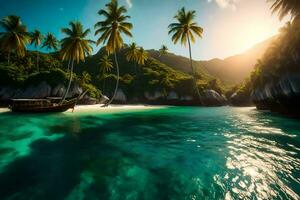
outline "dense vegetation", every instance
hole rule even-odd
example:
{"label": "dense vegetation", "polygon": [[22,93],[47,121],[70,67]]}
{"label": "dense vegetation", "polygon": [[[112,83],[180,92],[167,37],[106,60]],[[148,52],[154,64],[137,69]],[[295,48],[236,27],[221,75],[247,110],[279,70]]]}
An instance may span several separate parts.
{"label": "dense vegetation", "polygon": [[[224,90],[219,81],[214,79],[205,72],[194,68],[191,56],[187,62],[178,63],[179,57],[169,53],[165,45],[158,51],[148,52],[134,43],[128,46],[123,43],[123,36],[132,37],[131,30],[133,26],[130,21],[125,7],[119,5],[117,0],[111,0],[104,8],[99,10],[100,21],[95,24],[95,35],[99,37],[96,42],[86,39],[91,29],[84,29],[80,22],[70,22],[68,28],[62,28],[61,32],[66,36],[60,41],[51,33],[44,35],[38,30],[28,31],[26,26],[22,24],[20,17],[14,15],[3,18],[0,23],[1,27],[4,31],[0,34],[0,63],[1,77],[0,86],[24,87],[44,81],[51,85],[60,84],[67,86],[67,90],[63,96],[63,100],[67,95],[73,80],[87,90],[90,96],[99,98],[101,92],[111,97],[111,102],[117,93],[119,85],[129,99],[143,99],[146,92],[151,93],[160,92],[166,97],[170,91],[174,91],[180,96],[195,96],[205,89],[213,89],[222,94]],[[190,55],[191,55],[191,45],[197,37],[202,37],[203,29],[194,22],[196,11],[186,11],[183,7],[175,16],[176,23],[169,24],[169,32],[175,45],[179,40],[183,45],[188,43]],[[105,45],[96,55],[90,56],[93,43]],[[157,59],[156,54],[173,57],[174,61],[167,60],[163,62]],[[46,48],[49,53],[40,53],[38,48]],[[26,51],[29,44],[37,51]]]}
{"label": "dense vegetation", "polygon": [[231,95],[235,90],[239,96],[245,99],[249,99],[251,95],[251,92],[259,88],[263,88],[263,86],[269,83],[276,83],[281,78],[285,75],[289,73],[300,73],[300,1],[273,0],[272,8],[273,12],[278,12],[280,18],[289,14],[292,16],[291,21],[287,22],[285,26],[280,29],[280,34],[273,39],[271,44],[267,49],[263,57],[258,60],[250,76],[240,86],[236,86],[231,92]]}

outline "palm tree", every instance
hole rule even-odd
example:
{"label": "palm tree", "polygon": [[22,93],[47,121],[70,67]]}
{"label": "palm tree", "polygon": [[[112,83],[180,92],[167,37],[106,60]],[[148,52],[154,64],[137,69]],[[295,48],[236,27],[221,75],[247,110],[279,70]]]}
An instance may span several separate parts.
{"label": "palm tree", "polygon": [[130,22],[125,21],[131,17],[126,15],[127,9],[123,6],[119,6],[117,0],[111,0],[111,2],[106,5],[106,10],[102,9],[98,12],[99,15],[104,17],[104,20],[96,23],[95,26],[96,30],[95,35],[102,34],[97,41],[97,46],[101,43],[105,44],[107,52],[110,54],[114,54],[115,61],[117,73],[117,79],[115,89],[112,97],[106,105],[109,105],[113,100],[117,92],[119,84],[119,67],[116,52],[123,47],[123,40],[121,34],[125,34],[127,36],[132,37],[131,30],[133,26]]}
{"label": "palm tree", "polygon": [[133,43],[129,45],[127,52],[125,53],[126,59],[129,62],[134,62],[135,68],[135,73],[136,71],[136,64],[137,60],[138,48],[136,44],[136,43],[133,42]]}
{"label": "palm tree", "polygon": [[100,71],[104,82],[103,87],[103,91],[105,88],[105,82],[107,73],[111,72],[112,68],[113,70],[113,65],[112,61],[109,57],[108,55],[104,55],[100,60]]}
{"label": "palm tree", "polygon": [[11,15],[4,18],[0,21],[0,25],[5,32],[1,32],[0,35],[0,47],[3,52],[7,52],[8,54],[8,66],[10,63],[10,55],[12,51],[16,52],[17,55],[21,57],[25,56],[26,49],[26,45],[29,41],[29,34],[28,34],[26,26],[22,24],[20,17],[12,15]]}
{"label": "palm tree", "polygon": [[73,73],[74,62],[75,60],[78,64],[80,60],[81,61],[85,61],[85,57],[86,55],[90,55],[92,53],[92,49],[91,45],[95,42],[86,38],[90,32],[90,29],[83,30],[83,25],[79,22],[70,22],[69,24],[71,28],[64,28],[61,30],[66,36],[61,42],[61,48],[60,52],[63,61],[68,60],[71,64],[70,77],[68,85],[64,95],[63,96],[61,103],[63,103],[63,102],[67,96],[71,85]]}
{"label": "palm tree", "polygon": [[141,47],[137,52],[137,62],[138,64],[143,66],[145,65],[145,61],[149,60],[148,59],[148,52],[146,51]]}
{"label": "palm tree", "polygon": [[292,19],[300,18],[300,1],[298,0],[267,0],[268,2],[272,2],[272,4],[271,8],[273,13],[277,12],[280,20],[281,20],[286,16],[290,14],[291,14]]}
{"label": "palm tree", "polygon": [[175,23],[173,23],[169,25],[169,34],[173,34],[172,36],[172,40],[175,44],[180,40],[182,45],[186,45],[188,42],[190,61],[190,65],[193,75],[195,87],[200,101],[201,101],[201,98],[197,83],[195,76],[195,70],[194,70],[192,57],[191,42],[195,43],[195,36],[202,38],[203,30],[204,29],[199,26],[198,26],[196,22],[194,22],[196,11],[188,11],[186,12],[184,6],[182,9],[178,11],[177,15],[174,18],[178,21]]}
{"label": "palm tree", "polygon": [[166,45],[162,45],[162,46],[159,50],[159,56],[166,55],[168,52],[168,47]]}
{"label": "palm tree", "polygon": [[[44,37],[41,33],[40,31],[36,30],[35,30],[30,34],[31,40],[30,44],[31,44],[32,46],[33,44],[36,49],[40,46]],[[37,49],[37,62],[36,61],[38,72],[39,70],[39,53]]]}
{"label": "palm tree", "polygon": [[59,43],[58,41],[52,33],[48,33],[45,38],[44,42],[42,46],[42,48],[45,48],[45,46],[47,50],[51,50],[54,49],[56,51],[58,48],[58,43]]}

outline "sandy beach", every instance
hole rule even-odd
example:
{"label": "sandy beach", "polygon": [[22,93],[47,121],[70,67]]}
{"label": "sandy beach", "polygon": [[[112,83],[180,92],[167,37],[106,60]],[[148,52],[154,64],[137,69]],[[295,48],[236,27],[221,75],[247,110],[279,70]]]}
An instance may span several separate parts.
{"label": "sandy beach", "polygon": [[[105,113],[114,112],[119,112],[131,110],[136,110],[136,111],[140,110],[153,109],[157,109],[162,108],[167,106],[161,106],[143,105],[110,105],[107,107],[102,107],[102,104],[97,104],[95,105],[79,105],[75,107],[74,112],[101,112]],[[10,112],[11,111],[7,108],[0,108],[0,113],[6,112]],[[67,110],[69,111],[65,111],[68,113],[72,113],[74,111],[71,109]]]}

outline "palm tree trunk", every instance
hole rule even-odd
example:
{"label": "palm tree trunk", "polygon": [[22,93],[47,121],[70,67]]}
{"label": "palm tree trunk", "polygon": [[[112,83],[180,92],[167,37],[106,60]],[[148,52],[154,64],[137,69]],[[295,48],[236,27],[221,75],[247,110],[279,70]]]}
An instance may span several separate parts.
{"label": "palm tree trunk", "polygon": [[61,104],[64,102],[68,94],[72,81],[73,76],[73,72],[74,60],[72,60],[71,68],[69,82],[66,90],[64,95],[63,96],[62,101],[61,99]]}
{"label": "palm tree trunk", "polygon": [[197,85],[197,81],[195,75],[196,75],[195,72],[193,65],[192,54],[191,45],[189,36],[187,37],[188,41],[189,49],[190,62],[190,66],[192,70],[193,77],[195,89],[196,89],[199,100],[202,105],[202,103],[201,96]]}
{"label": "palm tree trunk", "polygon": [[67,69],[67,71],[69,71],[71,59],[69,59]]}
{"label": "palm tree trunk", "polygon": [[103,94],[105,92],[106,80],[104,77],[103,84]]}
{"label": "palm tree trunk", "polygon": [[109,102],[104,105],[107,106],[111,104],[115,97],[119,86],[119,75],[120,77],[119,72],[119,67],[116,53],[115,51],[114,56],[116,66],[117,74],[117,79],[115,89],[113,95],[109,101]]}
{"label": "palm tree trunk", "polygon": [[10,52],[8,52],[8,66],[10,63]]}
{"label": "palm tree trunk", "polygon": [[40,71],[39,68],[39,52],[37,52],[37,67],[38,73]]}

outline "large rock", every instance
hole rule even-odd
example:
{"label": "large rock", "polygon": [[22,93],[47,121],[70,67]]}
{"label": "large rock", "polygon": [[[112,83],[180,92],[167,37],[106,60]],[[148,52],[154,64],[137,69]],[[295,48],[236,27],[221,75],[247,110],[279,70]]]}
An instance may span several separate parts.
{"label": "large rock", "polygon": [[299,102],[300,102],[300,73],[293,73],[295,74],[288,73],[277,81],[273,81],[268,83],[263,86],[257,88],[252,92],[251,97],[258,109],[264,109],[281,112],[290,113],[296,113],[300,114]]}
{"label": "large rock", "polygon": [[16,90],[10,87],[1,87],[0,90],[0,100],[3,101],[10,101],[8,100],[12,99],[15,94]]}
{"label": "large rock", "polygon": [[241,94],[241,93],[236,92],[230,96],[229,101],[231,105],[236,106],[249,106],[253,105],[252,101],[250,99],[249,95],[245,94]]}
{"label": "large rock", "polygon": [[177,93],[173,91],[169,92],[169,93],[167,97],[167,100],[178,100],[179,98]]}
{"label": "large rock", "polygon": [[147,100],[152,101],[160,99],[164,97],[162,93],[158,91],[156,91],[152,93],[150,92],[145,92],[144,95]]}
{"label": "large rock", "polygon": [[227,99],[223,96],[221,95],[217,92],[213,90],[204,90],[201,95],[201,99],[203,104],[207,106],[219,106],[226,105],[227,103]]}
{"label": "large rock", "polygon": [[179,99],[182,101],[192,101],[195,99],[191,96],[190,96],[186,95],[188,96],[183,96]]}
{"label": "large rock", "polygon": [[[57,86],[52,87],[48,84],[45,82],[41,82],[40,84],[36,85],[32,85],[25,88],[18,88],[18,89],[10,87],[6,87],[4,86],[0,87],[0,101],[7,101],[14,98],[25,99],[39,99],[48,97],[52,96],[53,97],[62,97],[66,90],[66,88],[61,84],[55,85]],[[74,84],[70,89],[68,94],[67,97],[69,98],[73,97],[78,96],[82,93],[82,89],[78,84]]]}
{"label": "large rock", "polygon": [[118,89],[116,94],[114,100],[122,103],[125,103],[127,100],[126,96],[122,89]]}
{"label": "large rock", "polygon": [[53,87],[51,92],[51,96],[58,97],[63,96],[65,92],[66,89],[64,85],[60,84],[56,85],[58,86]]}
{"label": "large rock", "polygon": [[110,99],[106,96],[102,96],[99,101],[100,104],[104,104],[108,102]]}
{"label": "large rock", "polygon": [[51,86],[46,83],[47,82],[43,82],[39,84],[34,86],[30,86],[19,92],[14,96],[14,98],[18,98],[20,99],[24,98],[29,99],[38,99],[47,97],[51,96]]}

